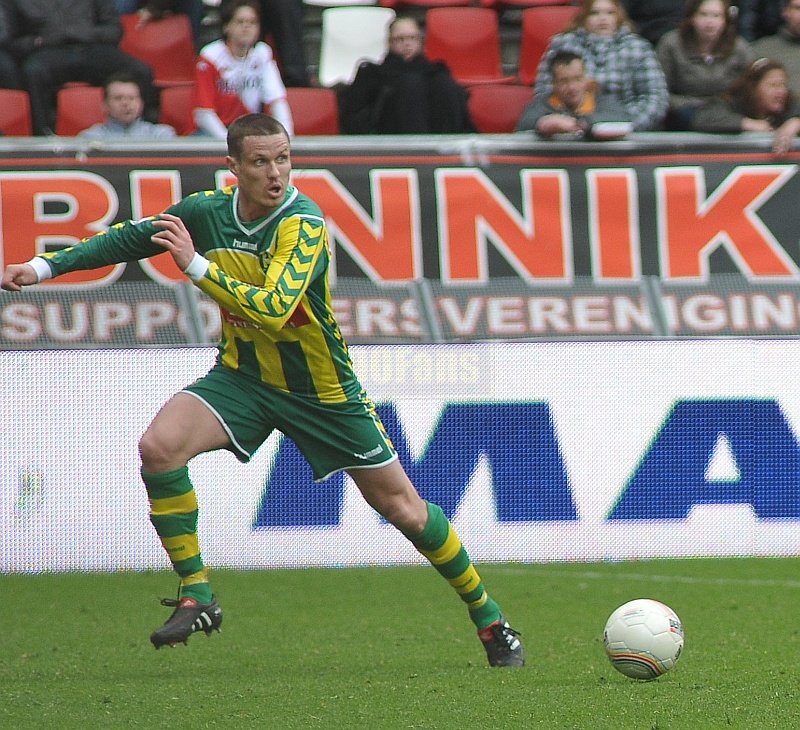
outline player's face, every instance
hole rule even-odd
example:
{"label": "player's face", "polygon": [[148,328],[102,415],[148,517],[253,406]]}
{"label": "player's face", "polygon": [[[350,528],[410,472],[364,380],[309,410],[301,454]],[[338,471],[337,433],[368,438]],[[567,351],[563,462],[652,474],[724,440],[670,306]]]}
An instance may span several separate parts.
{"label": "player's face", "polygon": [[726,23],[725,7],[722,0],[707,0],[700,4],[691,19],[691,23],[700,42],[712,43],[716,42],[721,36],[725,29]]}
{"label": "player's face", "polygon": [[586,18],[585,24],[586,30],[590,33],[602,36],[610,37],[617,31],[619,24],[619,18],[616,5],[612,0],[595,0]]}
{"label": "player's face", "polygon": [[586,93],[588,82],[586,78],[582,61],[576,59],[568,64],[556,64],[553,68],[553,85],[555,93],[564,105],[570,109],[576,109],[583,100]]}
{"label": "player's face", "polygon": [[126,82],[112,82],[107,89],[104,103],[108,117],[126,125],[133,123],[141,116],[144,104],[137,84]]}
{"label": "player's face", "polygon": [[263,136],[247,136],[242,141],[242,152],[239,158],[227,157],[229,170],[238,178],[239,194],[239,215],[246,220],[253,220],[268,214],[283,202],[288,187],[291,170],[290,148],[289,141],[284,134]]}
{"label": "player's face", "polygon": [[780,69],[774,69],[767,72],[756,87],[755,93],[757,106],[764,116],[779,114],[784,110],[789,93],[786,73]]}

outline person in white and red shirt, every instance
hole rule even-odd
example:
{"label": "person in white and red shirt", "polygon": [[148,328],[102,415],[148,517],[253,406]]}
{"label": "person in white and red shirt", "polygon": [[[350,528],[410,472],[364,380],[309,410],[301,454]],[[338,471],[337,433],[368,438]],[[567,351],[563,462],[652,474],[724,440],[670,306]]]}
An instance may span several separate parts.
{"label": "person in white and red shirt", "polygon": [[265,111],[284,125],[289,134],[293,135],[293,122],[286,96],[286,90],[270,47],[260,39],[260,3],[256,0],[230,0],[221,7],[221,16],[223,37],[202,48],[195,68],[196,86],[193,117],[198,133],[225,140],[228,125],[237,118],[245,114]]}

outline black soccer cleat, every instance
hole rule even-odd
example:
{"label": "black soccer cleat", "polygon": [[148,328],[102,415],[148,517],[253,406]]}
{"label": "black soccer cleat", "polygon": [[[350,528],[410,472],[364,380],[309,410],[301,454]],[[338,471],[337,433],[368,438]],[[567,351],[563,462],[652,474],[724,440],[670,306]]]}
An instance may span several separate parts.
{"label": "black soccer cleat", "polygon": [[493,667],[521,667],[525,664],[523,647],[519,638],[520,634],[510,626],[505,617],[501,615],[500,619],[483,629],[479,630],[478,634],[485,648],[489,663]]}
{"label": "black soccer cleat", "polygon": [[189,636],[194,632],[203,631],[209,637],[214,630],[220,632],[223,615],[222,610],[215,597],[207,604],[199,603],[196,599],[189,597],[184,597],[179,600],[173,599],[162,599],[161,604],[165,606],[176,607],[171,616],[162,626],[151,634],[150,639],[156,650],[165,645],[175,646],[180,642],[187,644]]}

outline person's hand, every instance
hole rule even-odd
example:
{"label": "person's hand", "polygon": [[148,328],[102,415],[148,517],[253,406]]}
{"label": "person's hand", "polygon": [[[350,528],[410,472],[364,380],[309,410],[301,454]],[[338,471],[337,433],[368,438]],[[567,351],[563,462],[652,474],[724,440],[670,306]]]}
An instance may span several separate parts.
{"label": "person's hand", "polygon": [[134,29],[139,30],[154,17],[153,13],[147,8],[140,8],[137,13],[138,16],[136,25]]}
{"label": "person's hand", "polygon": [[747,132],[768,132],[772,131],[772,127],[767,120],[755,119],[746,117],[742,119],[741,130]]}
{"label": "person's hand", "polygon": [[791,149],[793,141],[800,131],[800,118],[794,117],[784,122],[776,131],[773,143],[773,152],[779,155],[784,154]]}
{"label": "person's hand", "polygon": [[551,136],[557,134],[573,134],[578,135],[585,131],[586,125],[573,117],[562,114],[549,114],[540,118],[536,125],[536,131],[545,136]]}
{"label": "person's hand", "polygon": [[38,283],[38,277],[32,266],[28,264],[11,264],[6,268],[0,281],[0,288],[7,291],[19,291],[25,286]]}
{"label": "person's hand", "polygon": [[167,213],[161,213],[154,221],[154,225],[162,230],[152,236],[151,240],[168,251],[172,256],[177,266],[183,271],[189,266],[195,254],[194,243],[182,220],[178,217]]}

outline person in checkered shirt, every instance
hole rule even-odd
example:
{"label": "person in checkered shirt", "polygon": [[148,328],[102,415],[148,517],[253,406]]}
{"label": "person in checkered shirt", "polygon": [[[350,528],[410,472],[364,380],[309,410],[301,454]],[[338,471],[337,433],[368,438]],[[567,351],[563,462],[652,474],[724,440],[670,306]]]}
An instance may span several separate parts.
{"label": "person in checkered shirt", "polygon": [[569,51],[583,57],[587,76],[597,81],[605,92],[615,95],[620,101],[631,119],[634,129],[640,131],[660,129],[667,111],[669,100],[665,76],[651,44],[630,30],[630,23],[620,0],[584,0],[581,8],[566,31],[552,37],[538,68],[534,89],[535,98],[548,98],[553,92],[552,74],[550,64],[552,57],[561,52]]}

